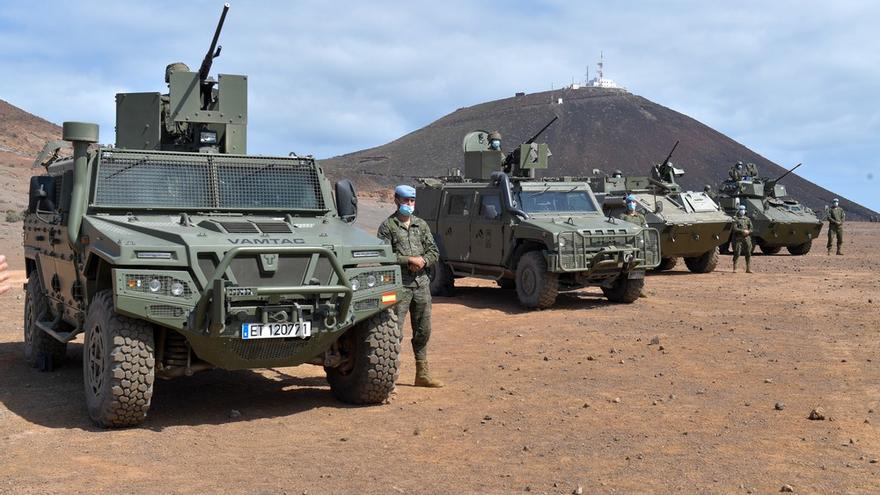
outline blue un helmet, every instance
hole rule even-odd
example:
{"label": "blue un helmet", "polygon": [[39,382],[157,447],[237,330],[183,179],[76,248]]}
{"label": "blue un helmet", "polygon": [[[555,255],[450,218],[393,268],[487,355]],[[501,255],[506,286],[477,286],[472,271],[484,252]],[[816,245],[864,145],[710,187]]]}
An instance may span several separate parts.
{"label": "blue un helmet", "polygon": [[631,211],[634,211],[636,206],[636,198],[634,195],[630,194],[626,196],[625,201],[627,209]]}

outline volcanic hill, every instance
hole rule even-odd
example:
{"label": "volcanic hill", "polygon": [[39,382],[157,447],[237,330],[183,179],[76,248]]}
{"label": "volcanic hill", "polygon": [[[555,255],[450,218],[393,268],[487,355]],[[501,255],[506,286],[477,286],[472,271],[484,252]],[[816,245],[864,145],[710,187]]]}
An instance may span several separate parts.
{"label": "volcanic hill", "polygon": [[[757,163],[762,176],[776,177],[785,172],[783,168],[728,137],[687,116],[624,90],[586,87],[521,95],[459,109],[422,128],[381,146],[320,161],[333,177],[349,177],[362,188],[369,189],[402,181],[413,181],[412,177],[444,175],[451,168],[463,168],[462,139],[467,132],[478,129],[498,130],[502,133],[505,152],[528,139],[555,116],[560,117],[538,140],[549,144],[552,155],[548,175],[586,176],[596,168],[607,174],[618,168],[628,175],[648,175],[650,166],[663,160],[677,139],[681,141],[671,161],[687,173],[679,180],[686,189],[701,190],[707,183],[714,187],[726,177],[730,166],[738,160]],[[867,220],[877,213],[808,181],[793,173],[781,181],[791,195],[818,212],[834,197],[838,197],[851,220]]]}
{"label": "volcanic hill", "polygon": [[[27,207],[27,194],[29,178],[33,173],[31,169],[34,159],[47,141],[61,139],[61,127],[24,111],[0,99],[0,187],[4,191],[0,198],[0,215],[8,211],[20,211]],[[5,219],[0,216],[0,222]]]}

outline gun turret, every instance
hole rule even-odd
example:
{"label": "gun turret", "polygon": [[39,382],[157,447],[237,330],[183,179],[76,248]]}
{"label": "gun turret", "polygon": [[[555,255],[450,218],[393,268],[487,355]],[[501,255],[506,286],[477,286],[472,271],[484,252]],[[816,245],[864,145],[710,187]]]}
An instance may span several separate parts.
{"label": "gun turret", "polygon": [[674,144],[668,155],[666,157],[660,164],[656,165],[652,168],[652,173],[654,182],[662,182],[667,184],[662,187],[666,189],[672,189],[668,184],[676,185],[675,178],[676,173],[683,173],[681,170],[677,171],[671,166],[670,160],[680,141],[678,139]]}
{"label": "gun turret", "polygon": [[204,84],[209,74],[214,59],[220,55],[223,46],[218,46],[219,35],[220,35],[227,13],[230,7],[229,3],[225,3],[217,26],[209,48],[198,71],[200,83]]}
{"label": "gun turret", "polygon": [[799,163],[775,179],[766,180],[764,184],[764,190],[765,196],[772,196],[775,189],[776,184],[781,180],[791,173],[796,169],[802,165],[802,163]]}
{"label": "gun turret", "polygon": [[520,162],[520,151],[522,148],[522,144],[530,145],[536,141],[540,135],[542,135],[558,118],[558,116],[554,116],[551,120],[534,135],[529,139],[518,146],[507,155],[502,165],[502,169],[505,173],[509,174],[515,165]]}

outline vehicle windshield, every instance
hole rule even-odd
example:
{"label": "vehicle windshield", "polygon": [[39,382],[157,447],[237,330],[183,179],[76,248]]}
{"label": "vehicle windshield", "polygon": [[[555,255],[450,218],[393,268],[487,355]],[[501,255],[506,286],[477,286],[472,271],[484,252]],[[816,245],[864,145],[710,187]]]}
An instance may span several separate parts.
{"label": "vehicle windshield", "polygon": [[598,208],[586,190],[551,190],[547,188],[543,190],[528,190],[519,192],[519,202],[523,210],[528,213],[577,212],[581,213],[596,212]]}
{"label": "vehicle windshield", "polygon": [[316,165],[309,160],[277,157],[256,157],[170,153],[154,153],[114,150],[103,152],[100,160],[92,205],[97,207],[122,208],[223,210],[228,211],[256,209],[287,210],[325,210]]}

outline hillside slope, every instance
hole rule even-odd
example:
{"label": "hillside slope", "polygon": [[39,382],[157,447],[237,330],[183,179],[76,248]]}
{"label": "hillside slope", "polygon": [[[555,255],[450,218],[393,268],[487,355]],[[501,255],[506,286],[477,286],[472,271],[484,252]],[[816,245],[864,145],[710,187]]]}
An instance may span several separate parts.
{"label": "hillside slope", "polygon": [[30,168],[36,155],[47,141],[61,138],[61,127],[31,114],[0,99],[0,186],[3,190],[0,200],[0,215],[9,210],[20,211],[26,207],[29,178],[32,174]]}
{"label": "hillside slope", "polygon": [[[494,101],[459,109],[424,127],[387,144],[321,161],[333,176],[350,176],[362,187],[371,188],[416,176],[444,175],[450,168],[463,167],[462,140],[466,133],[474,129],[499,130],[504,137],[504,149],[508,150],[530,137],[554,116],[560,117],[539,140],[548,143],[553,154],[549,175],[589,175],[595,167],[609,174],[614,168],[633,175],[648,175],[650,166],[664,158],[676,140],[681,140],[672,161],[687,172],[681,181],[686,188],[702,190],[705,184],[715,185],[725,178],[730,165],[738,160],[755,162],[763,175],[774,177],[783,173],[784,169],[732,139],[685,115],[622,90],[593,88],[579,88],[537,93]],[[841,204],[853,220],[865,220],[878,214],[793,174],[784,179],[788,192],[818,212],[834,197],[841,197]]]}

